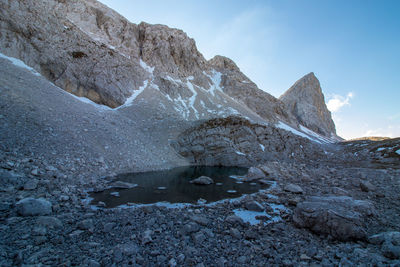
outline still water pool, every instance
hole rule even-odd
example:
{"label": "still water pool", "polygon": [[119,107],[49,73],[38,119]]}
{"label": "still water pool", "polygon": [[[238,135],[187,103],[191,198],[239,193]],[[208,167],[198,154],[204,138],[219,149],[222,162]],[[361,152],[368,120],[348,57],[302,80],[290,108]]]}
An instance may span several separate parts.
{"label": "still water pool", "polygon": [[[198,203],[204,200],[208,203],[230,198],[236,198],[245,194],[249,194],[257,192],[270,186],[256,182],[241,182],[239,177],[247,173],[247,168],[231,167],[208,167],[197,166],[195,167],[180,167],[165,171],[156,171],[140,173],[134,173],[122,174],[116,177],[116,180],[138,185],[136,187],[128,189],[119,189],[113,188],[100,192],[89,194],[93,199],[91,203],[96,206],[99,202],[104,202],[107,208],[111,208],[130,203],[143,204],[148,204],[161,202],[178,203]],[[190,183],[190,181],[201,176],[207,176],[213,179],[214,183],[210,185],[198,185]]]}

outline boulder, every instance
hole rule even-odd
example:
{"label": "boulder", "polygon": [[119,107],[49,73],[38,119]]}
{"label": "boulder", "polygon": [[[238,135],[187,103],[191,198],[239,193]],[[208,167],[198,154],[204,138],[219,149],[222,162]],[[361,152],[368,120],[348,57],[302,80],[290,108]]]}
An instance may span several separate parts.
{"label": "boulder", "polygon": [[249,169],[245,179],[243,180],[247,181],[251,181],[259,179],[262,179],[266,177],[265,173],[260,169],[256,167],[253,167],[249,168]]}
{"label": "boulder", "polygon": [[225,221],[232,224],[236,224],[243,225],[245,224],[242,218],[239,217],[235,215],[231,215],[226,217]]}
{"label": "boulder", "polygon": [[273,167],[273,165],[271,164],[272,166],[262,165],[258,166],[258,168],[262,170],[265,174],[272,176],[278,176],[279,172],[280,171],[278,171],[274,168]]}
{"label": "boulder", "polygon": [[245,203],[245,208],[248,210],[252,211],[261,212],[265,210],[265,206],[264,208],[259,202],[255,201],[249,201]]}
{"label": "boulder", "polygon": [[190,183],[192,183],[198,185],[209,185],[214,183],[213,179],[209,177],[205,176],[201,176],[197,178],[190,181]]}
{"label": "boulder", "polygon": [[368,240],[370,243],[381,246],[381,251],[384,256],[391,259],[399,259],[400,257],[400,232],[386,232],[378,234],[369,237]]}
{"label": "boulder", "polygon": [[289,185],[285,186],[284,190],[288,192],[297,194],[301,194],[303,193],[303,189],[299,186],[294,184],[287,184]]}
{"label": "boulder", "polygon": [[146,230],[142,233],[142,238],[141,242],[143,246],[144,245],[151,243],[153,241],[152,237],[153,231],[148,229]]}
{"label": "boulder", "polygon": [[191,217],[192,220],[197,223],[201,225],[205,226],[209,224],[209,220],[205,217],[197,215],[195,215]]}
{"label": "boulder", "polygon": [[375,191],[376,189],[376,187],[370,183],[371,182],[365,180],[361,180],[360,183],[360,189],[364,192]]}
{"label": "boulder", "polygon": [[344,241],[351,240],[364,239],[366,236],[363,223],[367,217],[376,214],[373,206],[369,201],[355,200],[350,197],[340,196],[332,196],[330,197],[312,197],[301,203],[299,203],[294,211],[293,220],[296,226],[309,229],[313,232],[318,234],[329,235],[336,239]]}
{"label": "boulder", "polygon": [[94,223],[92,219],[87,219],[80,221],[77,225],[78,229],[83,230],[88,230],[93,228],[94,227]]}
{"label": "boulder", "polygon": [[24,184],[23,189],[26,190],[32,190],[36,189],[38,185],[38,181],[36,179],[33,179],[29,180]]}
{"label": "boulder", "polygon": [[48,228],[57,229],[59,229],[63,227],[63,223],[57,218],[48,216],[42,216],[38,218],[36,222],[38,226],[44,226]]}
{"label": "boulder", "polygon": [[21,200],[16,203],[17,213],[23,216],[33,216],[44,215],[48,215],[52,213],[52,204],[48,201],[42,198],[37,199],[33,198],[26,198]]}

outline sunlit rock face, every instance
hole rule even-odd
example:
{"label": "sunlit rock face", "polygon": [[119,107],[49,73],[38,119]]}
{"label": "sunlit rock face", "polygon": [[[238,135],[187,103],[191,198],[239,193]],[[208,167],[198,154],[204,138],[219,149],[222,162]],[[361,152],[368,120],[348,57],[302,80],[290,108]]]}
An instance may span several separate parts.
{"label": "sunlit rock face", "polygon": [[40,1],[0,0],[1,33],[0,38],[0,52],[20,59],[40,73],[57,86],[75,95],[88,98],[96,103],[116,108],[133,101],[139,95],[152,95],[153,100],[160,103],[166,114],[172,112],[188,121],[240,115],[254,121],[276,123],[282,121],[298,130],[301,124],[322,135],[330,137],[335,134],[335,127],[324,102],[324,98],[318,81],[314,75],[310,74],[302,78],[279,99],[258,88],[256,84],[243,74],[233,61],[223,56],[217,56],[207,61],[197,49],[195,41],[180,30],[161,25],[153,25],[143,22],[138,25],[132,23],[108,7],[94,0],[74,0],[70,1],[52,0]]}
{"label": "sunlit rock face", "polygon": [[332,119],[331,114],[326,105],[320,84],[314,73],[309,73],[298,81],[286,92],[279,98],[286,106],[289,112],[294,115],[299,123],[316,132],[325,136],[336,135],[335,125]]}

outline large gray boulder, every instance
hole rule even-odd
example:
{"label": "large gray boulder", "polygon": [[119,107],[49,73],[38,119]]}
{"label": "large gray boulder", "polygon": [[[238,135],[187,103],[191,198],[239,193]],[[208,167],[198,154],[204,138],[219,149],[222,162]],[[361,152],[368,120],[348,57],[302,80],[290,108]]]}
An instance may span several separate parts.
{"label": "large gray boulder", "polygon": [[298,185],[293,184],[289,184],[285,186],[284,190],[288,192],[297,194],[301,194],[303,193],[303,189]]}
{"label": "large gray boulder", "polygon": [[17,213],[23,216],[33,216],[44,215],[48,215],[52,213],[52,204],[48,201],[42,198],[37,199],[33,198],[26,198],[21,200],[16,203]]}
{"label": "large gray boulder", "polygon": [[400,257],[400,232],[386,232],[378,234],[369,237],[368,240],[371,243],[376,245],[380,245],[381,247],[382,254],[386,257],[392,259],[399,259]]}
{"label": "large gray boulder", "polygon": [[375,211],[373,206],[369,201],[355,200],[350,197],[340,196],[339,197],[334,196],[330,197],[311,197],[306,201],[298,204],[293,215],[293,220],[296,226],[309,229],[318,234],[329,235],[336,239],[345,241],[350,240],[364,239],[366,236],[364,229],[364,221],[367,216],[375,215]]}
{"label": "large gray boulder", "polygon": [[264,178],[266,177],[265,173],[260,169],[256,167],[250,167],[246,176],[245,181],[251,181]]}
{"label": "large gray boulder", "polygon": [[265,207],[262,205],[257,201],[249,201],[245,203],[245,208],[248,210],[252,211],[261,212],[265,210]]}

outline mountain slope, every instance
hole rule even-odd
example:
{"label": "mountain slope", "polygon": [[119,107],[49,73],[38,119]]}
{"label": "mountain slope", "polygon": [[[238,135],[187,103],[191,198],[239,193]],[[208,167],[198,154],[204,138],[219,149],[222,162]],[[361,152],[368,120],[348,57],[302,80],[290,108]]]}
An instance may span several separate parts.
{"label": "mountain slope", "polygon": [[[267,123],[283,123],[301,131],[299,123],[326,137],[335,136],[335,131],[329,121],[331,115],[324,113],[323,117],[330,116],[322,121],[318,111],[326,109],[323,97],[310,102],[307,95],[296,101],[296,105],[287,101],[282,101],[261,90],[243,74],[233,61],[225,57],[217,56],[207,62],[196,47],[195,41],[187,36],[183,31],[165,26],[142,23],[138,25],[131,23],[114,11],[94,0],[84,1],[79,0],[65,1],[48,0],[39,2],[31,0],[0,0],[0,52],[22,60],[60,88],[80,97],[85,97],[96,103],[115,108],[132,105],[138,101],[138,96],[147,95],[150,99],[144,101],[152,101],[165,113],[190,121],[239,115],[256,122]],[[301,114],[296,107],[307,106]],[[308,87],[307,83],[298,83],[297,87]]]}

